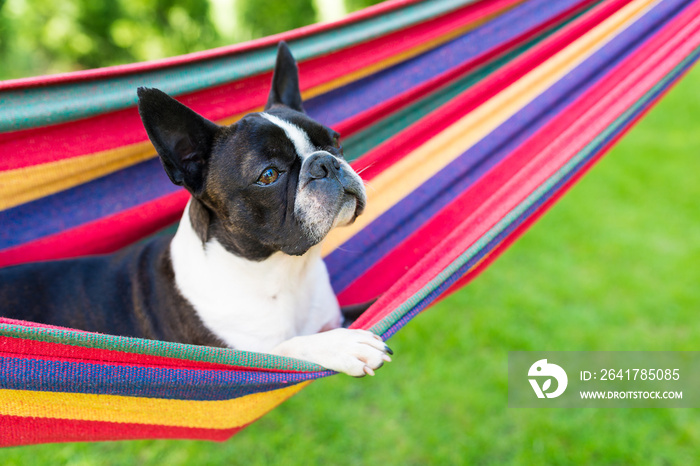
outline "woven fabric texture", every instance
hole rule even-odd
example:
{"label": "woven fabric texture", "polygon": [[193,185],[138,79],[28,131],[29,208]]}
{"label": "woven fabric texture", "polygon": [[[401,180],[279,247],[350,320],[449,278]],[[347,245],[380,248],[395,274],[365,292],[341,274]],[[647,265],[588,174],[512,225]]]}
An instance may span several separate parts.
{"label": "woven fabric texture", "polygon": [[[379,298],[355,324],[388,339],[418,313],[476,277],[572,186],[696,61],[700,53],[700,2],[689,0],[391,0],[333,24],[313,26],[245,44],[154,62],[0,83],[0,153],[0,185],[0,267],[31,261],[111,252],[177,223],[189,195],[171,184],[158,162],[135,109],[137,86],[159,87],[212,120],[229,124],[245,113],[262,108],[270,81],[276,41],[285,39],[300,62],[301,85],[308,114],[341,132],[348,158],[370,187],[367,211],[352,226],[334,231],[324,244],[324,255],[335,291],[343,305]],[[269,355],[89,333],[0,318],[0,446],[47,442],[149,438],[226,439],[310,383],[333,373],[310,363]]]}

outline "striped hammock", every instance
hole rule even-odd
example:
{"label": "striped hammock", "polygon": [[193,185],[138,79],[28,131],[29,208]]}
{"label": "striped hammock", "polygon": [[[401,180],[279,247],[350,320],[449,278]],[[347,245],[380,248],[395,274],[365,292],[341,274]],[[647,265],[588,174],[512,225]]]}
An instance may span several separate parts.
{"label": "striped hammock", "polygon": [[[325,258],[339,301],[344,305],[381,297],[355,324],[388,339],[419,312],[475,277],[552,205],[574,183],[687,71],[700,54],[700,2],[685,0],[391,0],[331,24],[316,25],[248,43],[164,60],[0,83],[0,265],[110,252],[172,225],[179,219],[189,194],[171,184],[161,167],[135,109],[137,86],[158,87],[210,119],[227,125],[247,112],[260,110],[265,102],[278,40],[285,39],[300,62],[301,85],[308,114],[343,134],[346,155],[368,184],[368,208],[353,226],[334,231],[325,243]],[[312,382],[333,373],[312,364],[271,355],[121,337],[0,319],[0,446],[47,442],[152,438],[180,438],[224,440]]]}

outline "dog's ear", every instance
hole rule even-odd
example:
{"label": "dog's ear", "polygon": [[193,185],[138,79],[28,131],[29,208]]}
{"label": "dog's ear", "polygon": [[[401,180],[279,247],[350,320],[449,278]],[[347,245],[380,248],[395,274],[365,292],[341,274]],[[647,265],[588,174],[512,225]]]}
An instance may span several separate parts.
{"label": "dog's ear", "polygon": [[296,111],[303,112],[302,101],[299,84],[298,68],[295,60],[285,42],[281,41],[278,45],[277,55],[270,93],[265,108],[267,110],[275,105],[284,105]]}
{"label": "dog's ear", "polygon": [[173,183],[185,187],[193,194],[199,193],[203,187],[206,168],[214,137],[219,126],[203,117],[158,89],[140,87],[137,92],[139,98],[138,105],[139,113],[150,140],[156,148],[166,172]]}

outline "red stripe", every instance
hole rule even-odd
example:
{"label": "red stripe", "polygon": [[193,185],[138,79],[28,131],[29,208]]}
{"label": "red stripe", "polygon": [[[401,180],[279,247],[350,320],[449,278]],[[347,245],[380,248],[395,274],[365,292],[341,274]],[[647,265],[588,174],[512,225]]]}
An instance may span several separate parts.
{"label": "red stripe", "polygon": [[157,60],[67,73],[63,73],[47,76],[31,77],[0,82],[0,91],[21,89],[100,79],[107,79],[128,74],[142,73],[165,68],[192,64],[192,62],[208,60],[243,53],[262,48],[274,46],[280,41],[292,41],[330,30],[335,30],[341,27],[375,17],[418,3],[424,0],[388,0],[378,4],[348,15],[339,20],[327,23],[315,24],[248,42]]}
{"label": "red stripe", "polygon": [[519,57],[487,79],[479,83],[448,103],[397,134],[360,158],[353,165],[362,175],[363,179],[370,180],[397,162],[411,152],[437,135],[452,124],[490,99],[573,42],[628,3],[631,0],[617,0],[600,6],[546,40],[539,46]]}
{"label": "red stripe", "polygon": [[5,447],[46,443],[86,441],[100,441],[150,439],[185,439],[223,441],[228,439],[246,426],[228,429],[212,429],[177,427],[153,425],[117,423],[94,421],[85,421],[62,419],[33,418],[14,416],[0,415],[0,447]]}
{"label": "red stripe", "polygon": [[264,368],[237,366],[217,363],[135,353],[97,348],[93,348],[50,342],[4,336],[0,335],[0,355],[12,357],[35,359],[48,359],[54,361],[96,363],[103,365],[129,365],[152,368],[200,369],[204,370],[247,371],[285,373],[300,373],[304,371],[268,369]]}
{"label": "red stripe", "polygon": [[[147,137],[136,109],[133,107],[67,123],[0,134],[0,153],[12,153],[13,157],[0,158],[0,170],[16,169],[102,151],[146,141]],[[333,60],[325,56],[299,63],[302,90],[306,90],[379,62],[450,32],[455,29],[510,7],[523,0],[489,0],[470,5],[438,18],[333,53]],[[218,120],[255,109],[265,103],[271,79],[271,71],[223,85],[180,96],[179,100],[199,113],[212,120]],[[86,134],[100,136],[86,138]],[[341,68],[336,63],[344,63]]]}
{"label": "red stripe", "polygon": [[127,109],[121,110],[71,122],[23,130],[0,133],[0,153],[14,155],[0,159],[0,171],[10,170],[52,162],[129,145],[147,140],[147,136],[139,117],[135,106]]}
{"label": "red stripe", "polygon": [[128,209],[113,215],[14,247],[0,251],[0,267],[34,261],[60,259],[92,254],[111,253],[178,221],[189,198],[189,192],[182,190],[177,192]]}
{"label": "red stripe", "polygon": [[387,100],[363,112],[334,125],[334,129],[344,136],[350,135],[367,127],[377,121],[409,105],[423,97],[466,75],[484,64],[489,62],[508,51],[528,41],[560,23],[598,0],[584,0],[567,10],[522,34],[482,54],[464,62],[458,66],[415,87],[405,92]]}
{"label": "red stripe", "polygon": [[[700,4],[694,4],[681,14],[600,82],[582,96],[565,112],[549,123],[459,197],[341,293],[339,297],[340,301],[357,302],[385,293],[354,325],[360,327],[369,327],[398,307],[464,252],[557,169],[578,152],[626,109],[687,56],[700,42]],[[634,79],[633,84],[624,81]]]}

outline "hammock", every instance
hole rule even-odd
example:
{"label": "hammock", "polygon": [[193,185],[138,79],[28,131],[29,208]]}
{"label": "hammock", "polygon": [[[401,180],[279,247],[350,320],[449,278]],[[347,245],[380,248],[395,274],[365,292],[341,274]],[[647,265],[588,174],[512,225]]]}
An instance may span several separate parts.
{"label": "hammock", "polygon": [[[353,226],[336,230],[325,243],[325,259],[340,302],[344,305],[380,298],[354,325],[389,338],[422,310],[474,278],[554,203],[574,183],[691,67],[700,52],[700,2],[684,0],[431,0],[391,0],[331,24],[316,25],[248,43],[164,60],[0,83],[0,265],[110,252],[175,224],[189,196],[166,178],[135,110],[137,86],[158,87],[210,119],[228,124],[265,103],[278,39],[286,40],[300,63],[301,85],[308,114],[342,133],[346,155],[368,183],[368,208]],[[300,390],[311,381],[334,373],[306,362],[262,354],[121,337],[0,319],[0,446],[66,441],[168,438],[224,440]]]}

